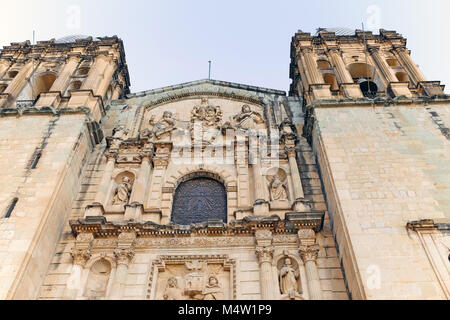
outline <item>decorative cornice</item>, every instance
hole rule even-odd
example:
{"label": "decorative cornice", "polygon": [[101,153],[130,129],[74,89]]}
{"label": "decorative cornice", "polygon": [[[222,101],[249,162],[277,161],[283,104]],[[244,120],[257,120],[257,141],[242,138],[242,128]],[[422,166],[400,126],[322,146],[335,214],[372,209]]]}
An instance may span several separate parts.
{"label": "decorative cornice", "polygon": [[431,219],[424,219],[426,220],[422,220],[409,222],[408,221],[407,228],[414,231],[437,231],[435,230],[445,231],[443,230],[449,231],[450,229],[450,221],[448,222],[437,222]]}
{"label": "decorative cornice", "polygon": [[265,217],[248,217],[238,221],[234,221],[227,225],[220,221],[211,221],[199,224],[189,226],[171,225],[159,225],[151,222],[137,221],[109,222],[103,217],[89,217],[70,222],[72,233],[76,236],[81,233],[91,233],[96,238],[118,237],[123,232],[135,231],[138,238],[168,238],[176,236],[192,237],[195,236],[211,235],[219,237],[240,236],[253,236],[259,230],[267,230],[271,232],[275,235],[280,234],[294,234],[301,229],[311,229],[318,233],[323,226],[324,212],[311,212],[309,213],[288,213],[285,220],[281,220],[279,216]]}

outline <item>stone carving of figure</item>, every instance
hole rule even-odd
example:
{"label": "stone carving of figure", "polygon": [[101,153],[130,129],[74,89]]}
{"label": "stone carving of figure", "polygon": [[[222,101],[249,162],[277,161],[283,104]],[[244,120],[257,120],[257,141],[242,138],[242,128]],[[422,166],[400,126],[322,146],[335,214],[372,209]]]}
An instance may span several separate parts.
{"label": "stone carving of figure", "polygon": [[129,200],[131,194],[132,186],[130,182],[130,178],[125,176],[123,179],[121,184],[119,184],[115,192],[113,201],[113,205],[117,205],[128,204]]}
{"label": "stone carving of figure", "polygon": [[221,288],[220,287],[219,282],[216,276],[213,275],[209,277],[208,282],[204,290],[203,295],[204,296],[203,300],[223,300],[224,298],[223,292]]}
{"label": "stone carving of figure", "polygon": [[111,138],[110,146],[112,149],[116,149],[119,148],[122,141],[127,139],[129,131],[127,130],[122,126],[117,126],[119,127],[114,128],[112,133],[113,135],[112,140]]}
{"label": "stone carving of figure", "polygon": [[166,288],[163,296],[164,300],[182,300],[183,298],[182,293],[182,289],[179,288],[177,279],[174,277],[172,277],[168,279],[167,287]]}
{"label": "stone carving of figure", "polygon": [[205,145],[213,143],[221,131],[222,125],[222,120],[223,114],[219,106],[215,107],[208,104],[208,99],[202,99],[202,105],[194,107],[191,113],[191,122],[190,127],[191,137],[195,142],[200,141]]}
{"label": "stone carving of figure", "polygon": [[[152,131],[154,135],[159,140],[162,136],[175,130],[175,121],[173,118],[173,113],[169,111],[165,111],[163,115],[163,117],[160,121],[153,125],[153,129]],[[153,124],[153,117],[150,121],[150,124]]]}
{"label": "stone carving of figure", "polygon": [[276,174],[273,179],[271,184],[270,187],[271,200],[274,201],[286,201],[288,200],[288,196],[287,192],[286,187],[282,182],[278,176]]}
{"label": "stone carving of figure", "polygon": [[241,112],[237,115],[232,118],[237,122],[238,127],[245,130],[250,129],[257,129],[259,124],[263,124],[265,122],[262,116],[257,112],[251,110],[250,106],[246,105],[244,105]]}
{"label": "stone carving of figure", "polygon": [[299,273],[293,268],[291,259],[286,257],[283,268],[281,268],[279,277],[280,279],[280,287],[282,295],[287,294],[291,296],[298,294],[299,288],[297,280],[299,277]]}

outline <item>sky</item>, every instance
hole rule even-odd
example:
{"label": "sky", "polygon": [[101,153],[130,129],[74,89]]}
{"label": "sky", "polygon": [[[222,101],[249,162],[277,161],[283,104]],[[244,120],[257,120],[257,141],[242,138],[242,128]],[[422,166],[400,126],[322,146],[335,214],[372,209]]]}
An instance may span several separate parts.
{"label": "sky", "polygon": [[55,39],[74,34],[101,36],[117,35],[123,40],[131,81],[131,92],[137,92],[207,78],[208,74],[208,61],[212,59],[212,75],[213,79],[288,91],[291,82],[289,78],[290,46],[292,36],[299,30],[314,33],[318,27],[346,27],[358,30],[364,22],[366,29],[375,31],[380,29],[395,30],[408,39],[408,47],[412,52],[412,57],[429,80],[438,80],[447,85],[446,92],[450,93],[450,60],[446,53],[450,51],[450,43],[447,33],[450,29],[450,0],[382,0],[378,1],[354,0],[275,1],[259,0],[229,0],[223,1],[207,0],[127,0],[19,0],[11,1],[1,0],[2,12],[9,12],[0,19],[0,47],[16,42],[31,40],[35,29],[37,41]]}

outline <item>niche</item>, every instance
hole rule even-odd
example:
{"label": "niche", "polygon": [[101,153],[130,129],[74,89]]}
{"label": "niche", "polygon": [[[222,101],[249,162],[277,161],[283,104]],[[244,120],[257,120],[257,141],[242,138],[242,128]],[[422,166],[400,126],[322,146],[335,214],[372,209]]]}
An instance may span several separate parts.
{"label": "niche", "polygon": [[111,274],[112,267],[110,262],[105,259],[100,259],[91,266],[87,280],[85,292],[84,296],[92,300],[96,300],[101,299],[106,297],[106,293],[108,286],[108,284]]}

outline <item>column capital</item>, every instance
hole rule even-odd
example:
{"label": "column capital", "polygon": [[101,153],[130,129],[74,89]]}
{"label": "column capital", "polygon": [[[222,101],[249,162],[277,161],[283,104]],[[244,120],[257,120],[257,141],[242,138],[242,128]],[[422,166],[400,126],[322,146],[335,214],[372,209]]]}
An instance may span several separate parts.
{"label": "column capital", "polygon": [[114,162],[117,158],[118,154],[117,152],[108,151],[105,153],[105,157],[106,157],[108,161],[114,160]]}
{"label": "column capital", "polygon": [[317,260],[320,249],[319,245],[315,244],[313,245],[301,245],[299,249],[299,252],[302,259],[304,263],[308,262],[309,261],[315,261]]}
{"label": "column capital", "polygon": [[116,248],[114,251],[114,255],[116,259],[118,265],[124,265],[128,266],[131,262],[135,255],[135,253],[134,248],[130,247],[128,248]]}
{"label": "column capital", "polygon": [[91,248],[92,242],[94,239],[93,234],[81,233],[77,236],[76,242],[73,248],[72,247],[71,255],[73,260],[73,264],[76,265],[80,265],[78,266],[84,267],[91,257]]}
{"label": "column capital", "polygon": [[256,250],[256,254],[258,258],[260,264],[267,263],[272,263],[273,258],[274,248],[273,246],[268,246],[266,247],[257,247]]}
{"label": "column capital", "polygon": [[312,53],[313,51],[313,47],[311,46],[301,46],[300,49],[301,52],[304,53]]}

